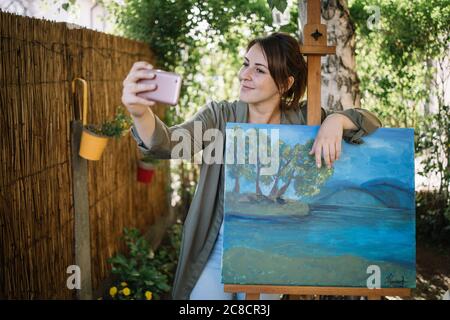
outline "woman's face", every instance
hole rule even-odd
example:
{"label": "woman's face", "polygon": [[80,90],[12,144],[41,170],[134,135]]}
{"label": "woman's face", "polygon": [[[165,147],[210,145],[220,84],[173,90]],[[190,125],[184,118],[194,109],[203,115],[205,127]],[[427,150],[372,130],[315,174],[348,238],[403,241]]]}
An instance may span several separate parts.
{"label": "woman's face", "polygon": [[241,68],[239,72],[240,88],[240,100],[248,103],[257,104],[263,102],[273,100],[275,104],[280,101],[280,96],[278,89],[274,80],[271,76],[268,68],[268,64],[265,56],[259,44],[254,44],[246,54]]}

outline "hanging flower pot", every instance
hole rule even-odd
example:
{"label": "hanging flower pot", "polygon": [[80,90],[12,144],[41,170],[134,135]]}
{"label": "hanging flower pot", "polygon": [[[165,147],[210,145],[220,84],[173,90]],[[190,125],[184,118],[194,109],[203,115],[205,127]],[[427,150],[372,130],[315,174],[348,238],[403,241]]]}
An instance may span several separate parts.
{"label": "hanging flower pot", "polygon": [[93,160],[95,161],[100,159],[107,144],[108,140],[108,136],[103,136],[96,134],[94,130],[88,128],[90,127],[88,126],[83,127],[81,142],[79,153],[80,156],[88,160]]}
{"label": "hanging flower pot", "polygon": [[146,184],[150,184],[156,171],[158,160],[153,159],[147,156],[138,161],[137,175],[137,179],[138,181]]}
{"label": "hanging flower pot", "polygon": [[88,160],[98,160],[100,159],[107,144],[109,138],[118,138],[126,134],[129,130],[133,122],[130,116],[125,114],[125,108],[121,106],[117,106],[116,117],[111,121],[107,121],[100,125],[87,125],[87,118],[88,105],[87,100],[87,81],[81,78],[75,78],[72,83],[72,89],[75,93],[75,80],[80,80],[83,84],[83,112],[82,116],[83,128],[81,139],[79,154],[82,157]]}

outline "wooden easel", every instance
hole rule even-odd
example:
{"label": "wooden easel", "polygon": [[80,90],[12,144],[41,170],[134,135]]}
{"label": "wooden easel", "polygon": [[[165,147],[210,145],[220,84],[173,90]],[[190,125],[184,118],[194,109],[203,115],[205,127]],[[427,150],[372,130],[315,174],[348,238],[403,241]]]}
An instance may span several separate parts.
{"label": "wooden easel", "polygon": [[[321,9],[320,0],[307,0],[307,23],[304,28],[304,43],[300,48],[301,53],[307,56],[307,65],[308,69],[307,82],[307,92],[308,98],[307,111],[307,125],[321,125],[321,56],[329,54],[335,54],[336,46],[327,46],[327,30],[326,25],[321,24]],[[287,294],[295,296],[305,295],[314,297],[320,295],[345,296],[367,296],[369,300],[380,300],[382,296],[397,296],[406,297],[411,295],[411,289],[407,288],[388,288],[376,289],[345,287],[319,287],[297,286],[255,285],[246,285],[224,284],[224,291],[230,293],[244,292],[247,300],[259,300],[260,294],[264,293],[269,294]]]}

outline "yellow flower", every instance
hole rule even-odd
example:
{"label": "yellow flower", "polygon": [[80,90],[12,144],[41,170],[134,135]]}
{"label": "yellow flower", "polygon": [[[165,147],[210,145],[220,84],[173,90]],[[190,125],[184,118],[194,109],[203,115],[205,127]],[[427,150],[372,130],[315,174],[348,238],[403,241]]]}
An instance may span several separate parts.
{"label": "yellow flower", "polygon": [[116,295],[118,290],[117,291],[117,287],[113,286],[115,287],[111,287],[109,291],[109,294],[113,297]]}
{"label": "yellow flower", "polygon": [[131,291],[130,289],[126,287],[126,288],[123,289],[123,294],[126,296],[130,295]]}
{"label": "yellow flower", "polygon": [[152,298],[152,292],[148,291],[146,291],[145,294],[145,296],[147,300],[151,300]]}
{"label": "yellow flower", "polygon": [[121,282],[121,286],[123,287],[127,287],[128,284],[125,282]]}

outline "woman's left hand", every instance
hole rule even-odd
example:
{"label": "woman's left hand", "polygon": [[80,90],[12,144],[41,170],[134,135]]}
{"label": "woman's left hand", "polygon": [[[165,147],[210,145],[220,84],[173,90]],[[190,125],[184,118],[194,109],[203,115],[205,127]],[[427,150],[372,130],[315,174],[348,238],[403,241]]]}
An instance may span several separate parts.
{"label": "woman's left hand", "polygon": [[330,169],[335,161],[338,160],[341,154],[341,148],[344,125],[340,114],[332,114],[327,117],[321,125],[318,133],[311,150],[309,153],[310,155],[315,154],[317,168],[321,168],[321,160],[322,154],[326,165]]}

